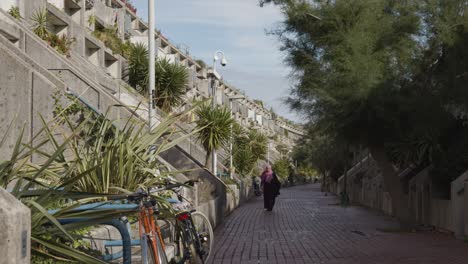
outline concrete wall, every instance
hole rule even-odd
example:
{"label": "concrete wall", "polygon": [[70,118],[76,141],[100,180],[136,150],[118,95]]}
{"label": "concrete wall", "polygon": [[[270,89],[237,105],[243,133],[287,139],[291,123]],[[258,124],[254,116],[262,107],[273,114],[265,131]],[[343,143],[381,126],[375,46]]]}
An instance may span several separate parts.
{"label": "concrete wall", "polygon": [[47,121],[52,117],[53,101],[51,97],[55,89],[64,88],[64,85],[57,82],[53,83],[42,73],[29,65],[7,49],[2,45],[0,45],[0,75],[0,115],[0,134],[4,134],[8,125],[14,121],[14,126],[7,139],[6,147],[0,153],[0,159],[5,159],[9,157],[20,131],[24,128],[24,141],[29,142],[33,136],[39,131],[42,126],[39,115],[42,115]]}
{"label": "concrete wall", "polygon": [[225,210],[225,214],[228,214],[235,210],[240,204],[240,191],[238,186],[230,184],[231,185],[227,185],[226,205]]}
{"label": "concrete wall", "polygon": [[468,237],[468,182],[465,182],[464,187],[464,224],[465,222],[464,229],[464,233],[465,237]]}
{"label": "concrete wall", "polygon": [[431,183],[428,172],[430,168],[426,168],[420,172],[409,181],[409,196],[410,211],[413,213],[412,218],[417,222],[427,226],[431,225],[431,219],[432,215],[431,210],[432,197],[431,190]]}
{"label": "concrete wall", "polygon": [[[412,218],[417,224],[451,232],[458,238],[468,237],[468,172],[463,174],[451,183],[451,199],[440,199],[434,197],[432,182],[429,174],[430,166],[416,173],[415,169],[410,168],[401,173],[399,177],[408,177],[408,202]],[[390,195],[383,188],[383,178],[378,169],[374,161],[370,159],[366,166],[361,167],[361,170],[348,171],[348,180],[347,191],[352,203],[359,204],[371,208],[379,210],[389,215],[392,215],[392,203]],[[329,190],[338,195],[344,189],[344,177],[342,176],[334,183],[330,184]],[[415,175],[411,175],[414,171]]]}
{"label": "concrete wall", "polygon": [[467,204],[465,202],[465,195],[468,191],[465,188],[465,184],[468,180],[468,172],[466,172],[451,183],[451,208],[452,206],[451,216],[453,219],[453,229],[455,236],[459,237],[463,237],[465,232],[465,212]]}
{"label": "concrete wall", "polygon": [[438,229],[449,231],[454,231],[453,219],[452,215],[453,209],[453,203],[449,200],[431,199],[430,224]]}
{"label": "concrete wall", "polygon": [[31,224],[31,217],[29,208],[24,205],[4,189],[0,188],[0,257],[0,264],[12,264],[17,263],[26,264],[30,262],[30,252],[31,246],[30,244],[31,232],[30,228]]}

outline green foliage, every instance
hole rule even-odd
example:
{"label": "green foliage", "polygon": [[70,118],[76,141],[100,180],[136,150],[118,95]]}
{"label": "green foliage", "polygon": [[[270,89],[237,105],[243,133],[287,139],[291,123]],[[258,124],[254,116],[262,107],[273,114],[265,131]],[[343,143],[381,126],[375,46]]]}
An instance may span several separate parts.
{"label": "green foliage", "polygon": [[58,36],[54,34],[49,34],[48,38],[47,39],[49,45],[53,47],[60,53],[67,56],[70,56],[70,52],[72,44],[75,42],[75,39],[71,39],[66,36],[67,35]]}
{"label": "green foliage", "polygon": [[[162,180],[167,174],[160,171],[166,170],[155,157],[160,153],[170,148],[181,141],[186,139],[190,134],[169,142],[164,139],[164,135],[174,133],[174,124],[192,109],[173,115],[168,116],[148,134],[146,123],[131,119],[121,124],[110,120],[105,116],[89,111],[80,104],[76,101],[60,112],[70,130],[76,131],[77,127],[70,117],[79,114],[82,118],[78,119],[79,135],[67,145],[70,155],[58,165],[73,168],[72,177],[86,172],[87,176],[77,181],[74,186],[75,191],[98,193],[113,193],[121,189],[135,190],[141,186],[150,186]],[[56,112],[65,107],[57,105]]]}
{"label": "green foliage", "polygon": [[198,131],[197,136],[202,145],[207,152],[207,156],[206,165],[208,165],[208,156],[215,150],[228,146],[229,141],[231,133],[231,127],[234,123],[234,121],[231,117],[230,111],[228,109],[219,107],[212,108],[210,104],[204,103],[198,107],[195,111],[196,115],[198,116],[198,120],[196,122],[196,128]]}
{"label": "green foliage", "polygon": [[[67,145],[74,136],[73,132],[70,136],[61,139],[63,143],[59,144],[51,140],[52,131],[43,128],[34,138],[45,138],[45,140],[34,146],[23,143],[24,130],[18,135],[17,140],[9,160],[0,162],[0,187],[5,188],[9,185],[13,187],[11,194],[31,209],[31,239],[32,259],[40,259],[51,262],[73,260],[85,263],[105,263],[90,255],[90,251],[85,244],[77,244],[72,234],[74,230],[80,230],[83,226],[78,225],[72,226],[63,226],[57,222],[57,218],[67,218],[70,214],[70,208],[74,207],[76,203],[64,203],[69,199],[74,199],[73,195],[65,195],[79,179],[86,175],[79,175],[59,185],[49,185],[48,177],[70,177],[70,170],[57,170],[53,163],[62,159]],[[92,215],[84,213],[83,217],[88,217],[98,223],[103,219],[101,214],[94,212]],[[41,164],[30,163],[33,155],[44,155],[45,159]],[[46,156],[43,147],[52,144],[56,145],[55,151],[49,151]],[[60,210],[52,214],[47,213],[47,209],[55,208],[59,202],[62,206]],[[5,143],[4,139],[8,136],[7,132],[1,141],[0,146]],[[63,188],[64,191],[56,192],[54,188]],[[80,198],[92,198],[92,196],[83,196]],[[29,192],[34,192],[34,196],[30,196]]]}
{"label": "green foliage", "polygon": [[173,108],[179,106],[183,101],[183,96],[186,94],[188,81],[188,73],[187,69],[183,66],[176,63],[172,63],[166,59],[159,59],[156,64],[156,76],[155,81],[156,85],[155,90],[156,95],[155,104],[161,109],[166,112],[170,112]]}
{"label": "green foliage", "polygon": [[146,46],[142,43],[138,43],[131,46],[130,51],[130,55],[128,58],[128,81],[131,86],[135,88],[144,95],[147,95],[148,75],[148,62],[149,64],[148,55],[148,50]]}
{"label": "green foliage", "polygon": [[87,21],[89,26],[91,27],[95,25],[96,23],[96,16],[93,14],[88,17],[88,21]]}
{"label": "green foliage", "polygon": [[201,59],[198,59],[194,61],[199,64],[202,68],[206,68],[207,67],[206,63],[202,60]]}
{"label": "green foliage", "polygon": [[344,142],[335,137],[333,137],[311,132],[308,136],[300,141],[295,147],[292,154],[293,159],[298,161],[299,167],[310,167],[315,169],[320,174],[335,180],[341,176],[346,166],[351,163],[352,157]]}
{"label": "green foliage", "polygon": [[288,55],[287,61],[293,68],[297,82],[288,101],[291,107],[303,113],[315,127],[315,135],[311,138],[318,146],[311,145],[309,153],[314,165],[321,173],[327,172],[332,174],[345,163],[332,165],[333,154],[343,153],[339,144],[384,149],[392,162],[402,167],[413,165],[432,164],[439,178],[438,182],[447,182],[461,172],[468,169],[468,165],[457,161],[450,166],[448,160],[457,160],[455,156],[465,156],[447,138],[455,134],[465,138],[464,129],[457,125],[466,121],[468,66],[468,11],[464,0],[446,1],[431,0],[401,1],[376,1],[354,0],[317,1],[312,4],[306,1],[266,0],[259,4],[272,3],[280,5],[285,17],[283,25],[275,31]]}
{"label": "green foliage", "polygon": [[257,130],[252,130],[254,129],[247,130],[237,123],[233,124],[233,165],[236,169],[239,174],[245,177],[253,174],[256,167],[258,161],[266,159],[267,147],[268,138],[263,134]]}
{"label": "green foliage", "polygon": [[[134,190],[138,187],[150,185],[158,179],[165,177],[166,173],[159,170],[165,169],[156,161],[155,157],[192,135],[185,136],[170,142],[164,139],[165,135],[172,133],[174,124],[191,109],[186,112],[169,116],[149,133],[143,123],[131,119],[122,124],[116,121],[113,122],[92,112],[83,119],[78,118],[77,125],[73,118],[87,112],[75,102],[66,107],[60,105],[64,98],[57,93],[53,97],[57,105],[54,111],[55,117],[50,123],[42,119],[42,128],[33,138],[34,145],[25,144],[24,129],[19,133],[14,147],[8,160],[0,161],[0,187],[12,187],[12,194],[31,209],[31,238],[32,260],[38,263],[67,263],[71,262],[86,263],[106,263],[95,257],[99,255],[89,248],[89,244],[81,240],[87,233],[87,228],[112,218],[120,217],[124,213],[117,210],[100,212],[96,211],[79,212],[80,216],[89,220],[85,222],[65,225],[61,225],[57,219],[76,218],[76,213],[70,210],[83,203],[105,199],[108,193],[126,189]],[[0,148],[6,143],[14,123],[12,121],[6,132],[0,139]],[[125,211],[125,215],[137,213]],[[58,209],[50,214],[49,209]],[[83,191],[86,193],[78,193],[69,191]],[[88,194],[98,192],[104,195]],[[68,125],[67,129],[63,129],[63,125]],[[31,162],[33,155],[36,162]]]}
{"label": "green foliage", "polygon": [[13,17],[18,20],[22,20],[22,16],[21,16],[19,7],[17,6],[13,6],[8,10],[8,14],[12,16]]}
{"label": "green foliage", "polygon": [[[105,46],[112,50],[113,53],[121,55],[124,57],[128,58],[131,48],[131,43],[128,41],[123,41],[120,37],[118,33],[118,28],[114,26],[114,27],[103,28],[101,29],[96,29],[92,34],[97,38],[104,43]],[[95,24],[95,19],[94,15],[89,17],[88,23],[92,23],[94,18],[94,22]]]}
{"label": "green foliage", "polygon": [[47,10],[45,9],[37,9],[31,18],[32,22],[33,22],[32,27],[33,32],[43,40],[47,40],[50,34],[51,34],[48,29],[47,26]]}
{"label": "green foliage", "polygon": [[275,172],[278,178],[284,181],[287,181],[293,170],[293,169],[288,159],[286,158],[282,158],[284,159],[277,160],[272,166],[273,171]]}
{"label": "green foliage", "polygon": [[65,35],[59,36],[53,33],[48,30],[48,14],[46,9],[37,9],[31,19],[33,22],[32,29],[35,34],[45,41],[57,51],[63,55],[70,56],[70,51],[72,45],[76,40]]}
{"label": "green foliage", "polygon": [[[183,101],[183,97],[186,93],[186,88],[188,81],[188,70],[183,66],[176,63],[172,63],[166,59],[160,59],[156,61],[155,70],[155,104],[161,109],[166,112],[170,112],[175,107],[179,106]],[[149,94],[148,87],[149,74],[148,65],[148,54],[147,47],[143,44],[137,44],[131,46],[128,59],[129,61],[128,76],[129,84],[137,89],[142,94],[146,96]]]}

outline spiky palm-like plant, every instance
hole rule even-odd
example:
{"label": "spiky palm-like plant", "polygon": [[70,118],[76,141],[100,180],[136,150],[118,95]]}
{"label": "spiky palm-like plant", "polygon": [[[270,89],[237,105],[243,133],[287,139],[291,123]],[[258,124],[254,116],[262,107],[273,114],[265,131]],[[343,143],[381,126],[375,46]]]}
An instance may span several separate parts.
{"label": "spiky palm-like plant", "polygon": [[18,20],[22,20],[22,16],[21,16],[19,7],[15,6],[11,7],[8,11],[8,14],[12,16],[13,17]]}
{"label": "spiky palm-like plant", "polygon": [[256,130],[247,130],[243,128],[238,124],[233,126],[233,162],[236,169],[241,175],[246,176],[251,174],[256,165],[259,160],[264,159],[267,151],[267,143],[268,139],[265,135],[260,132]]}
{"label": "spiky palm-like plant", "polygon": [[128,83],[132,86],[136,88],[139,92],[145,95],[147,94],[148,76],[148,62],[149,64],[148,55],[148,51],[147,46],[142,43],[138,43],[131,46],[129,55],[128,60]]}
{"label": "spiky palm-like plant", "polygon": [[47,26],[47,10],[45,9],[38,9],[40,10],[36,10],[31,19],[33,22],[32,28],[33,32],[43,40],[47,40],[50,34],[51,34],[48,29]]}
{"label": "spiky palm-like plant", "polygon": [[[161,167],[155,158],[159,153],[163,152],[192,135],[191,133],[172,141],[167,141],[164,137],[172,132],[173,124],[189,111],[169,116],[149,133],[143,131],[146,125],[130,119],[121,126],[102,117],[90,115],[76,126],[66,117],[67,109],[63,107],[52,122],[46,122],[42,119],[42,128],[34,138],[34,145],[22,144],[24,132],[20,132],[15,145],[8,160],[0,161],[0,187],[5,188],[14,184],[12,194],[31,209],[31,245],[33,262],[50,263],[107,263],[94,256],[88,245],[83,242],[79,233],[85,227],[93,226],[113,218],[119,217],[123,214],[127,215],[133,212],[85,211],[78,214],[88,220],[84,222],[64,225],[60,224],[59,219],[76,218],[76,213],[72,209],[80,204],[107,197],[107,193],[122,189],[134,190],[141,186],[149,186],[165,175],[157,170]],[[12,122],[0,139],[0,148],[6,143],[10,130],[14,127]],[[70,124],[70,128],[63,132],[57,124]],[[42,162],[32,163],[32,157]],[[48,209],[59,209],[52,212]],[[79,194],[74,191],[84,191]],[[100,195],[92,193],[105,193]]]}
{"label": "spiky palm-like plant", "polygon": [[[166,59],[157,59],[155,67],[155,104],[161,109],[166,112],[171,112],[171,110],[179,105],[183,102],[183,97],[186,92],[186,88],[188,81],[188,72],[185,67],[177,63],[173,63]],[[137,89],[142,94],[146,96],[149,94],[148,87],[149,74],[148,65],[148,51],[146,45],[139,43],[131,47],[129,54],[128,78],[129,84]]]}
{"label": "spiky palm-like plant", "polygon": [[[66,147],[75,134],[70,135],[59,145],[46,135],[50,132],[46,129],[41,130],[35,137],[37,139],[41,136],[45,136],[45,140],[33,146],[23,144],[24,128],[19,134],[9,159],[0,161],[0,188],[14,185],[10,194],[30,208],[31,214],[31,256],[33,261],[48,261],[46,263],[60,263],[73,261],[96,264],[105,262],[89,254],[89,248],[75,239],[74,231],[84,227],[80,224],[67,226],[59,224],[58,218],[67,218],[74,213],[70,210],[80,203],[80,199],[94,198],[98,199],[103,197],[83,196],[78,197],[68,192],[79,179],[86,176],[86,174],[71,176],[71,170],[62,169],[59,175],[57,169],[54,165],[63,158]],[[112,216],[108,214],[104,215],[91,211],[82,216],[97,224]],[[48,179],[59,176],[70,179],[61,183],[51,185]],[[30,162],[32,157],[39,154],[44,156],[45,160],[39,164]],[[41,147],[50,144],[56,144],[56,149],[47,153],[41,151]],[[11,124],[0,143],[0,148],[5,143],[12,125]],[[56,208],[59,203],[61,207],[54,213],[49,213],[47,209]],[[70,199],[75,199],[74,203],[66,202]],[[122,212],[115,212],[116,218]]]}
{"label": "spiky palm-like plant", "polygon": [[254,156],[258,159],[265,159],[265,155],[267,154],[267,146],[268,138],[262,133],[257,130],[250,130],[248,134],[249,143],[249,147],[251,150]]}
{"label": "spiky palm-like plant", "polygon": [[198,120],[196,122],[196,126],[198,131],[197,136],[202,145],[207,152],[206,162],[206,166],[208,166],[209,158],[213,151],[219,149],[228,145],[231,133],[231,126],[234,122],[228,109],[219,107],[213,108],[208,104],[203,104],[195,110],[196,115],[198,116]]}
{"label": "spiky palm-like plant", "polygon": [[176,63],[172,63],[166,59],[162,59],[157,61],[156,66],[156,77],[155,81],[156,85],[155,89],[156,91],[156,97],[155,102],[158,107],[164,111],[168,113],[175,107],[179,106],[183,101],[183,97],[186,93],[186,88],[188,81],[188,72],[185,67],[181,65]]}

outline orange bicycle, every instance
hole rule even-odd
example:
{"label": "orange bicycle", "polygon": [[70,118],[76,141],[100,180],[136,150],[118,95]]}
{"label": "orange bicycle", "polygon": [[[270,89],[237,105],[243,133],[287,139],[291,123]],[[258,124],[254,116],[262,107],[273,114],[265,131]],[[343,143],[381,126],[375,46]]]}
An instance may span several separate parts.
{"label": "orange bicycle", "polygon": [[[114,195],[109,198],[112,200],[126,200],[132,203],[139,205],[138,223],[139,227],[139,239],[131,241],[131,246],[141,246],[141,256],[143,264],[168,264],[168,262],[165,251],[165,246],[160,227],[157,223],[155,215],[159,214],[159,209],[155,197],[151,196],[151,193],[155,193],[183,186],[187,184],[175,183],[177,184],[168,184],[160,188],[153,188],[150,192],[142,191],[126,195]],[[121,243],[114,243],[117,245]]]}

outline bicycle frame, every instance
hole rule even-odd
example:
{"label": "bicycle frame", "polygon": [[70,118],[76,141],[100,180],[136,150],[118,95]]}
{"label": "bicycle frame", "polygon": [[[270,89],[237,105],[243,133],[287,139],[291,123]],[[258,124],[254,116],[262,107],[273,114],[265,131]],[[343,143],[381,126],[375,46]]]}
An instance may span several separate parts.
{"label": "bicycle frame", "polygon": [[[140,241],[149,241],[152,248],[153,256],[156,261],[156,264],[160,264],[159,261],[160,258],[158,248],[157,239],[159,239],[163,252],[165,249],[165,245],[162,236],[160,228],[156,223],[156,220],[154,216],[154,211],[152,207],[141,206],[140,208],[139,223]],[[147,256],[146,252],[142,251],[142,257],[144,261]],[[141,243],[142,249],[146,247],[145,243]]]}

